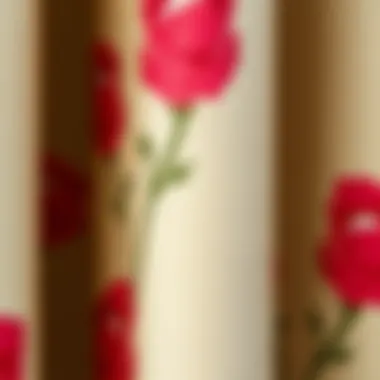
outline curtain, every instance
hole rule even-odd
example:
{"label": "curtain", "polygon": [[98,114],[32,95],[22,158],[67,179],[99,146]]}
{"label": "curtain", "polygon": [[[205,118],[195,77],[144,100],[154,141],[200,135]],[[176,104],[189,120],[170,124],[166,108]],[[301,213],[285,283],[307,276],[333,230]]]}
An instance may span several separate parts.
{"label": "curtain", "polygon": [[377,159],[376,138],[378,134],[377,77],[378,48],[375,43],[380,12],[379,4],[372,1],[323,1],[313,2],[283,1],[280,8],[282,22],[280,32],[281,57],[280,64],[281,81],[279,123],[280,133],[279,166],[280,190],[278,214],[279,225],[280,285],[279,338],[282,342],[279,354],[279,376],[286,378],[376,378],[377,364],[373,353],[377,346],[376,332],[378,328],[376,282],[370,273],[377,265],[366,257],[377,258],[376,223],[372,213],[377,192]]}
{"label": "curtain", "polygon": [[13,0],[0,3],[0,105],[0,165],[2,176],[0,198],[0,380],[75,379],[121,380],[266,379],[300,380],[377,378],[379,271],[380,228],[379,223],[380,191],[377,142],[379,136],[379,49],[377,45],[380,14],[380,4],[375,0],[276,0],[159,0],[78,2],[74,0],[38,1]]}
{"label": "curtain", "polygon": [[37,73],[39,44],[37,36],[38,32],[37,28],[39,15],[37,3],[33,1],[25,2],[16,1],[0,3],[0,52],[2,67],[0,79],[1,126],[0,130],[2,187],[0,198],[1,210],[0,299],[1,375],[4,379],[7,373],[14,378],[23,378],[27,372],[30,379],[38,379],[38,315],[38,299],[37,284],[39,263],[35,256],[37,245],[35,221],[37,210],[37,163],[38,108],[36,98],[38,91],[38,77]]}

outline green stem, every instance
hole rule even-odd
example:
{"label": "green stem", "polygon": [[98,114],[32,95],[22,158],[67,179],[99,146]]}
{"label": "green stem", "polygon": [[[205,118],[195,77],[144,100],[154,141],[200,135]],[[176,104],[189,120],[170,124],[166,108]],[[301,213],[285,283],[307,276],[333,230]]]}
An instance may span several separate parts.
{"label": "green stem", "polygon": [[187,135],[189,123],[189,118],[190,114],[189,110],[174,110],[173,115],[173,120],[170,133],[161,155],[155,163],[148,179],[147,194],[144,216],[142,222],[142,230],[138,239],[136,250],[133,255],[133,266],[132,270],[133,276],[139,280],[141,268],[145,259],[146,252],[146,248],[148,244],[151,221],[153,212],[159,198],[164,192],[166,188],[165,175],[167,171],[176,161],[181,150],[182,145]]}
{"label": "green stem", "polygon": [[175,110],[173,113],[173,121],[169,137],[162,155],[154,167],[148,182],[148,205],[154,203],[156,196],[157,198],[161,194],[165,187],[165,174],[168,168],[175,162],[177,158],[188,130],[189,123],[188,122],[190,114],[188,110]]}
{"label": "green stem", "polygon": [[358,315],[358,310],[345,307],[342,310],[339,320],[330,334],[317,348],[309,364],[304,380],[316,380],[322,372],[330,365],[334,363],[333,351],[342,346],[347,334],[354,321],[355,321]]}

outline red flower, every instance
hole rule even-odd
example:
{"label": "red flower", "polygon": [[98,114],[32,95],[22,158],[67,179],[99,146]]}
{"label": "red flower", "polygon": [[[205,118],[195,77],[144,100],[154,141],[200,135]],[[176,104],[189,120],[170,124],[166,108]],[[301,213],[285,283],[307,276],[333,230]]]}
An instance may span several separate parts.
{"label": "red flower", "polygon": [[201,98],[208,98],[218,96],[231,77],[237,64],[239,43],[235,31],[230,27],[234,0],[200,0],[178,10],[167,12],[168,0],[143,0],[143,15],[146,27],[147,37],[146,46],[142,57],[143,77],[146,83],[173,105],[186,106]]}
{"label": "red flower", "polygon": [[330,221],[329,234],[320,253],[320,260],[322,272],[340,297],[350,306],[359,306],[365,304],[373,304],[380,305],[380,184],[372,179],[364,177],[342,178],[337,185],[331,198],[329,211]]}
{"label": "red flower", "polygon": [[102,295],[96,310],[96,373],[97,380],[133,380],[135,376],[136,365],[134,343],[134,329],[136,313],[135,296],[135,291],[133,283],[129,280],[118,280],[111,284]]}
{"label": "red flower", "polygon": [[25,338],[24,324],[21,320],[5,316],[0,316],[0,380],[21,380],[23,376],[23,362]]}
{"label": "red flower", "polygon": [[42,243],[47,249],[52,249],[68,241],[83,232],[86,214],[86,187],[84,179],[79,173],[66,162],[56,156],[48,153],[43,160],[42,208]]}
{"label": "red flower", "polygon": [[111,45],[99,43],[95,45],[93,54],[94,64],[94,115],[96,148],[98,153],[106,156],[111,155],[120,147],[124,124],[124,110],[122,92],[121,60],[117,52]]}

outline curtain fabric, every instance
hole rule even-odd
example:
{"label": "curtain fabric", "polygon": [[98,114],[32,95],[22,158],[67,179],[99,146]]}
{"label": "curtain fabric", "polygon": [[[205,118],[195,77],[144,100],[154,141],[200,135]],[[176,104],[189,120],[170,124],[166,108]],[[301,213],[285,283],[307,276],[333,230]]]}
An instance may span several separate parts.
{"label": "curtain fabric", "polygon": [[0,333],[1,377],[38,379],[38,346],[36,338],[38,334],[38,307],[37,276],[39,264],[35,254],[37,247],[35,220],[37,212],[37,178],[38,103],[35,98],[38,93],[38,53],[40,45],[37,38],[39,13],[37,2],[32,1],[26,2],[17,1],[0,3],[0,52],[2,67],[0,76],[1,88],[0,92],[1,114],[0,119],[1,163],[2,183],[0,195],[1,212],[0,295]]}
{"label": "curtain fabric", "polygon": [[5,380],[37,379],[166,380],[275,378],[297,380],[377,378],[379,280],[379,226],[380,188],[377,141],[379,136],[379,50],[377,43],[380,15],[380,4],[375,0],[262,1],[258,0],[158,0],[81,2],[64,0],[38,2],[13,0],[0,3],[0,105],[0,144],[2,183],[0,195],[0,379]]}
{"label": "curtain fabric", "polygon": [[380,8],[374,1],[349,1],[285,2],[281,5],[282,19],[280,43],[282,55],[281,63],[280,139],[279,165],[281,178],[278,217],[280,224],[278,242],[280,259],[280,309],[279,316],[280,330],[279,377],[294,378],[376,378],[377,364],[373,353],[376,349],[377,313],[377,282],[371,273],[376,273],[377,242],[376,212],[377,182],[377,151],[375,143],[378,133],[377,76],[378,49],[375,44]]}

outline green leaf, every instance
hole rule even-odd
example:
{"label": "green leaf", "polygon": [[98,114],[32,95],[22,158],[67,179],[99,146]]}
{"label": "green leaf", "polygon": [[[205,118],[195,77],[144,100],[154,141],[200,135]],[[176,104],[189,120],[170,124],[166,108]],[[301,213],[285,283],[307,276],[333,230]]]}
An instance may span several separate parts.
{"label": "green leaf", "polygon": [[321,333],[324,327],[324,323],[323,319],[317,310],[306,310],[305,316],[305,320],[307,328],[310,333],[314,335],[317,335]]}
{"label": "green leaf", "polygon": [[331,346],[327,352],[326,353],[327,359],[328,357],[329,362],[336,364],[344,364],[348,362],[352,357],[353,356],[352,351],[350,348],[342,346]]}
{"label": "green leaf", "polygon": [[153,143],[151,139],[148,135],[141,135],[139,136],[138,136],[136,145],[139,156],[145,160],[149,160],[153,155],[154,151]]}
{"label": "green leaf", "polygon": [[158,177],[153,184],[152,189],[152,195],[157,196],[161,194],[164,190],[173,185],[177,185],[182,183],[190,177],[192,170],[189,164],[182,163],[180,164],[176,164],[169,167],[166,170],[162,171]]}
{"label": "green leaf", "polygon": [[187,180],[190,177],[191,173],[191,167],[189,164],[181,163],[182,164],[177,164],[170,167],[166,170],[163,176],[163,180],[166,186],[171,185],[175,185],[180,184]]}

